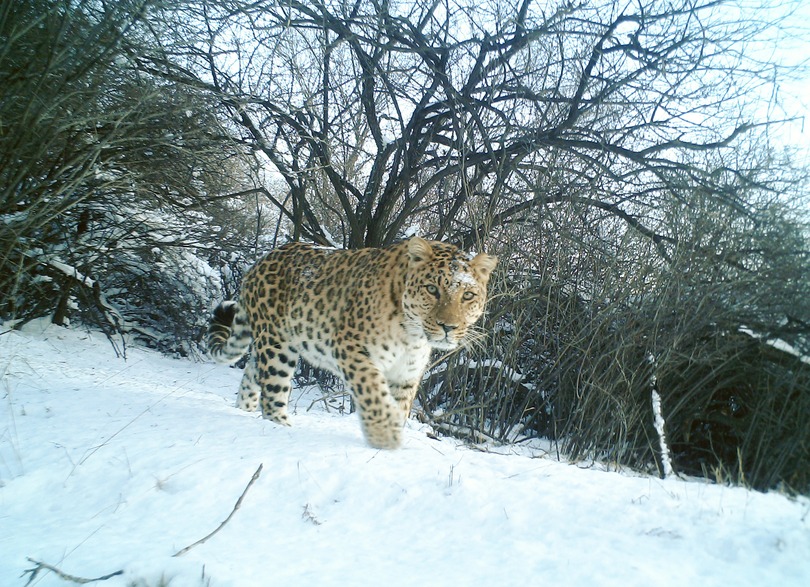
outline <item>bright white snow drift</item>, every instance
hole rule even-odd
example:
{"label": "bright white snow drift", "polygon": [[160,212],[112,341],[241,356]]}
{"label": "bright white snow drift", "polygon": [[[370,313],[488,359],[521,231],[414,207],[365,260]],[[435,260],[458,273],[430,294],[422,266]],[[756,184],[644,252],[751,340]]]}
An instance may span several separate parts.
{"label": "bright white snow drift", "polygon": [[[120,587],[134,583],[155,586],[163,575],[174,586],[360,585],[559,586],[810,585],[810,501],[697,482],[620,474],[558,462],[539,449],[500,447],[477,450],[450,439],[432,440],[425,427],[410,421],[401,451],[379,451],[366,447],[354,417],[324,412],[312,394],[294,390],[291,402],[293,428],[281,427],[232,406],[241,372],[231,368],[166,358],[152,352],[130,347],[127,360],[117,359],[102,335],[49,327],[43,333],[13,332],[0,335],[0,586],[25,586],[30,556],[78,577],[95,578],[122,569],[123,574],[95,585]],[[172,554],[210,533],[229,515],[259,464],[265,467],[230,521],[207,541],[177,558]],[[33,584],[40,586],[70,585],[52,573],[40,573]]]}

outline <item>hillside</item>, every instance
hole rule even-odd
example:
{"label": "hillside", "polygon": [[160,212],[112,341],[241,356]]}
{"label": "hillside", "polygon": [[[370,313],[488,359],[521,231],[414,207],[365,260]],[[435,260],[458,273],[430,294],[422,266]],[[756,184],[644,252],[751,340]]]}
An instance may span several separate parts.
{"label": "hillside", "polygon": [[[293,428],[283,428],[232,407],[241,372],[223,366],[170,359],[148,350],[128,347],[126,360],[117,357],[102,334],[50,328],[0,334],[0,585],[25,586],[35,559],[79,577],[94,578],[123,570],[98,586],[158,585],[163,576],[171,586],[358,585],[550,585],[561,586],[656,585],[810,585],[810,501],[689,480],[653,478],[632,473],[607,471],[601,466],[560,462],[540,445],[469,447],[456,440],[431,438],[428,427],[410,420],[402,450],[384,453],[365,446],[355,416],[328,411],[313,390],[293,390]],[[41,586],[73,584],[43,569],[30,584]],[[232,512],[234,516],[214,535],[177,558],[171,555],[214,531]],[[247,487],[259,465],[264,465],[257,479]]]}

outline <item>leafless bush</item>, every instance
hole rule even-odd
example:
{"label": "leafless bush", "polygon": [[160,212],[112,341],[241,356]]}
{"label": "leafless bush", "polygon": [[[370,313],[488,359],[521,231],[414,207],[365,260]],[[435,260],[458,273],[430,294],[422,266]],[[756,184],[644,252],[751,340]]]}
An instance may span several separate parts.
{"label": "leafless bush", "polygon": [[234,241],[232,227],[214,225],[217,210],[231,222],[240,215],[221,197],[237,188],[233,171],[239,170],[238,147],[223,133],[216,114],[216,103],[187,87],[174,87],[136,71],[132,66],[131,45],[150,1],[138,0],[109,3],[30,0],[0,11],[0,159],[0,317],[18,323],[48,314],[56,324],[66,324],[73,318],[98,325],[110,334],[126,330],[163,349],[191,354],[211,298],[218,297],[220,288],[207,263],[215,257],[211,244],[218,238]]}
{"label": "leafless bush", "polygon": [[[745,212],[729,223],[730,212],[718,221],[690,222],[692,246],[682,232],[684,246],[667,262],[654,254],[652,243],[631,233],[613,234],[603,226],[575,220],[580,211],[569,211],[546,221],[558,227],[528,244],[523,238],[507,243],[500,253],[505,265],[489,306],[488,327],[492,332],[483,348],[455,357],[436,371],[423,392],[422,403],[431,419],[502,440],[538,436],[554,439],[560,451],[574,458],[599,459],[618,465],[661,470],[661,457],[650,396],[654,388],[662,399],[667,434],[676,471],[746,484],[762,489],[778,487],[805,493],[810,490],[807,416],[810,403],[810,333],[807,274],[810,264],[808,232],[800,217],[776,203],[754,219]],[[710,250],[693,244],[713,240]]]}

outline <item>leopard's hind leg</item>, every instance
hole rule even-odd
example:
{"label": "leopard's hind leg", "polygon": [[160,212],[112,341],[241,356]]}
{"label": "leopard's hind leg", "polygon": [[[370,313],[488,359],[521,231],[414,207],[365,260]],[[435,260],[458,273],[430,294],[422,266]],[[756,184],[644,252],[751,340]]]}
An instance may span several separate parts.
{"label": "leopard's hind leg", "polygon": [[240,385],[237,398],[237,407],[247,411],[254,411],[258,408],[261,389],[257,376],[256,354],[254,350],[247,363]]}
{"label": "leopard's hind leg", "polygon": [[292,380],[298,360],[298,351],[287,344],[275,342],[268,335],[264,334],[257,337],[254,342],[253,359],[246,370],[240,390],[239,403],[255,409],[257,401],[261,408],[263,417],[284,425],[290,425],[287,409]]}

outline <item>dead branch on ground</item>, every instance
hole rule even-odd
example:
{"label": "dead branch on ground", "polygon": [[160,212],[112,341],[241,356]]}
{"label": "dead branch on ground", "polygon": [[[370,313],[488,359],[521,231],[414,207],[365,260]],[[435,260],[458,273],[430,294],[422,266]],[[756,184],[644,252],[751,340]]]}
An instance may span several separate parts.
{"label": "dead branch on ground", "polygon": [[260,464],[235,504],[232,510],[225,520],[214,530],[206,536],[182,549],[173,555],[174,558],[182,555],[189,551],[192,548],[205,542],[223,528],[228,523],[235,513],[241,506],[241,504],[247,492],[259,477],[263,468],[263,464]]}
{"label": "dead branch on ground", "polygon": [[42,570],[54,572],[60,578],[64,580],[79,584],[85,584],[94,582],[107,580],[118,575],[122,575],[125,571],[121,570],[95,578],[84,578],[68,574],[62,571],[58,568],[49,564],[27,557],[27,560],[34,564],[34,568],[25,570],[20,577],[30,573],[26,586],[30,585]]}

